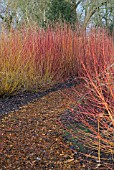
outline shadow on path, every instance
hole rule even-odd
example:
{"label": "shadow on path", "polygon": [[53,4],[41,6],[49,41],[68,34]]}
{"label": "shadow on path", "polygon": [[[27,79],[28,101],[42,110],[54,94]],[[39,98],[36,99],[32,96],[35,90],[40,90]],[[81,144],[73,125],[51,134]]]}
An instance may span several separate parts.
{"label": "shadow on path", "polygon": [[17,94],[12,96],[8,96],[0,98],[0,119],[6,114],[7,114],[12,111],[19,110],[20,108],[21,107],[40,98],[50,93],[51,92],[53,92],[67,88],[70,88],[80,83],[80,81],[76,79],[70,79],[66,81],[65,82],[56,84],[52,87],[45,91],[41,92],[21,92]]}

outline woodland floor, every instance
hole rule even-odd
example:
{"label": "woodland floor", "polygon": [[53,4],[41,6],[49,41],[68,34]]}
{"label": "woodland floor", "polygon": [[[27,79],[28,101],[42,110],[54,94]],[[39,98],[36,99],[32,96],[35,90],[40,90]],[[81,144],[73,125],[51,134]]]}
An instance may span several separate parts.
{"label": "woodland floor", "polygon": [[[0,151],[0,170],[53,170],[51,169],[58,170],[91,170],[98,169],[95,167],[93,162],[89,161],[83,157],[77,152],[70,149],[70,143],[64,141],[63,132],[65,129],[59,124],[58,119],[65,111],[72,102],[62,96],[59,90],[54,92],[51,92],[41,98],[22,107],[20,110],[12,112],[9,114],[5,115],[1,118],[0,127],[1,139],[0,144],[1,142]],[[106,170],[104,167],[100,167],[99,169]]]}

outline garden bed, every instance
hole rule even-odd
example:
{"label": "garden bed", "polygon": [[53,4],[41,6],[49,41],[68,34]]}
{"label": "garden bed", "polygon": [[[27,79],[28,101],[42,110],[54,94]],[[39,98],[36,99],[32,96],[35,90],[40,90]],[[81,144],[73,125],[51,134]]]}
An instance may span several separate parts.
{"label": "garden bed", "polygon": [[[61,90],[58,89],[57,91],[48,93],[43,96],[44,94],[38,98],[33,102],[31,102],[27,105],[23,106],[20,110],[12,112],[2,117],[0,127],[2,136],[1,145],[1,163],[0,167],[3,169],[13,170],[18,169],[32,169],[36,170],[37,169],[42,170],[49,169],[60,170],[58,169],[69,170],[71,169],[76,170],[85,170],[89,169],[92,170],[96,169],[103,170],[108,168],[111,170],[112,162],[106,162],[97,167],[98,164],[94,158],[88,157],[85,155],[85,152],[82,152],[74,138],[71,138],[71,134],[67,132],[67,128],[66,125],[70,125],[75,122],[69,119],[72,115],[67,108],[72,105],[72,101],[66,99],[61,95]],[[89,150],[87,148],[86,154],[89,154]],[[61,119],[61,124],[59,123]],[[63,88],[62,92],[64,92]],[[64,124],[64,126],[61,125]]]}
{"label": "garden bed", "polygon": [[4,96],[0,98],[0,117],[3,117],[4,114],[7,114],[11,112],[11,111],[20,110],[18,109],[25,105],[36,100],[37,100],[42,97],[50,93],[51,92],[57,91],[61,89],[68,88],[75,86],[77,84],[79,84],[79,80],[71,79],[70,79],[66,81],[65,82],[56,84],[50,88],[49,89],[37,92],[31,92],[23,91],[25,92],[20,92],[14,95],[6,95],[8,96],[4,95]]}

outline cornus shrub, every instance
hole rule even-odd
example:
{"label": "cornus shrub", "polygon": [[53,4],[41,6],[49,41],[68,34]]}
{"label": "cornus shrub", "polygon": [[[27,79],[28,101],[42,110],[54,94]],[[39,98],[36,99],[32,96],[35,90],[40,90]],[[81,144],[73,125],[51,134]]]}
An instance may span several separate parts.
{"label": "cornus shrub", "polygon": [[82,154],[97,161],[96,165],[100,166],[103,162],[107,169],[112,167],[113,155],[113,136],[114,114],[114,46],[112,38],[103,30],[92,30],[85,34],[82,30],[78,32],[73,30],[67,25],[62,26],[58,25],[55,28],[50,27],[45,30],[36,27],[32,28],[23,28],[19,30],[13,30],[7,33],[3,32],[1,33],[0,46],[0,95],[16,93],[21,90],[33,90],[37,91],[42,89],[46,89],[56,83],[64,81],[69,78],[73,78],[73,81],[80,82],[77,86],[66,90],[65,96],[72,100],[72,106],[69,107],[70,112],[68,113],[66,118],[61,117],[61,121],[71,135],[75,146]]}
{"label": "cornus shrub", "polygon": [[[114,143],[113,139],[114,127],[113,129],[114,123],[114,48],[112,39],[105,33],[107,32],[101,31],[95,32],[91,32],[88,37],[84,38],[82,49],[79,54],[80,62],[82,69],[80,71],[78,79],[81,79],[81,83],[77,86],[71,89],[68,89],[62,94],[71,100],[72,100],[72,106],[69,107],[69,113],[61,117],[61,121],[63,125],[67,128],[67,130],[72,137],[73,144],[75,149],[80,151],[82,155],[85,155],[86,157],[94,159],[97,167],[102,165],[106,168],[113,169]],[[66,115],[66,120],[65,118]]]}
{"label": "cornus shrub", "polygon": [[6,33],[4,32],[1,33],[0,46],[0,80],[1,84],[0,89],[0,94],[2,95],[8,93],[9,94],[16,92],[20,90],[37,90],[42,88],[46,88],[56,83],[63,81],[67,79],[71,76],[77,75],[78,71],[78,48],[79,41],[78,36],[70,27],[66,25],[62,26],[58,25],[58,26],[54,28],[50,27],[46,30],[35,27],[33,28],[23,28],[19,30],[12,30]]}
{"label": "cornus shrub", "polygon": [[[107,65],[110,61],[110,55],[112,55],[112,46],[111,41],[109,37],[105,36],[105,33],[100,31],[96,33],[95,31],[86,35],[85,35],[83,31],[75,31],[70,28],[70,26],[64,24],[63,26],[57,25],[55,28],[49,27],[46,30],[38,28],[34,26],[34,28],[23,28],[19,30],[12,30],[6,34],[4,30],[1,34],[0,45],[0,79],[1,83],[0,90],[1,95],[7,93],[12,93],[16,92],[20,90],[37,90],[43,88],[47,88],[52,85],[70,78],[70,77],[83,76],[85,73],[84,67],[82,65],[84,64],[91,73],[91,75],[98,70],[99,73],[106,69]],[[95,59],[96,57],[97,54],[97,59]],[[96,65],[96,68],[93,66]]]}

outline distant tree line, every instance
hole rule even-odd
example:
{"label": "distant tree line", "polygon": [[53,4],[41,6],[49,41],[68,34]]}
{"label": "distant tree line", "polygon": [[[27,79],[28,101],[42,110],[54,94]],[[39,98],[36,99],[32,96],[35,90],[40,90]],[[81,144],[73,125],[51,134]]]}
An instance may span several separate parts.
{"label": "distant tree line", "polygon": [[90,26],[99,27],[104,27],[110,30],[110,32],[113,32],[114,24],[114,1],[112,0],[31,0],[12,0],[1,0],[0,3],[0,17],[3,23],[9,28],[13,25],[14,26],[18,26],[22,24],[24,21],[24,23],[32,25],[34,23],[35,23],[42,27],[47,25],[51,23],[61,22],[65,22],[70,24],[79,25],[85,29]]}

